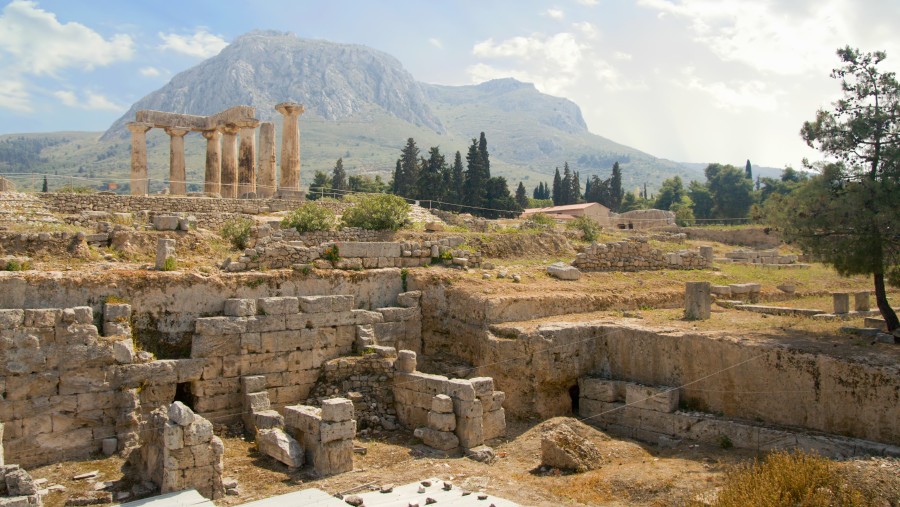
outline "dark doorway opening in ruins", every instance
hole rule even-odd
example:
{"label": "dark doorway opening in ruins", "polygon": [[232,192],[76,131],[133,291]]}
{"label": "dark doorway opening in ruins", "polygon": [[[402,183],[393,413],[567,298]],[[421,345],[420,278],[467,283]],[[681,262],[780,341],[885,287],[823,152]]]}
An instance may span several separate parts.
{"label": "dark doorway opening in ruins", "polygon": [[568,392],[570,397],[572,410],[572,415],[578,416],[579,412],[580,389],[578,383],[569,388]]}
{"label": "dark doorway opening in ruins", "polygon": [[175,394],[173,402],[179,401],[181,402],[192,410],[194,410],[194,404],[195,398],[193,394],[192,394],[190,382],[184,382],[176,384]]}

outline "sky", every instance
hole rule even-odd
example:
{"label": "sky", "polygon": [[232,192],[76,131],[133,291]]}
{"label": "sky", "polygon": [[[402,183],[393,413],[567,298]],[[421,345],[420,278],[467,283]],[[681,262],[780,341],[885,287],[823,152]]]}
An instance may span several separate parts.
{"label": "sky", "polygon": [[900,2],[892,0],[574,0],[543,2],[523,0],[457,1],[394,0],[389,2],[349,1],[230,1],[13,0],[0,2],[0,133],[104,130],[134,102],[167,83],[172,76],[220,52],[231,40],[253,29],[287,30],[302,37],[365,45],[394,55],[418,81],[459,86],[507,76],[534,83],[540,91],[577,102],[591,132],[660,157],[683,162],[752,163],[770,167],[800,166],[802,158],[822,158],[799,139],[800,126],[840,96],[840,84],[828,75],[838,64],[835,49],[848,45],[867,51],[886,50],[885,70],[900,70]]}

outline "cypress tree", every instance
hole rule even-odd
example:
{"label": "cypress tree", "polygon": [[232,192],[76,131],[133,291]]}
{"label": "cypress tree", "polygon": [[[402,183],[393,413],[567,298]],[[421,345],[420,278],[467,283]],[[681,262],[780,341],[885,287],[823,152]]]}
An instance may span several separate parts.
{"label": "cypress tree", "polygon": [[344,171],[341,157],[336,162],[333,171],[332,175],[331,184],[332,189],[339,190],[348,190],[348,185],[345,171]]}
{"label": "cypress tree", "polygon": [[558,166],[555,171],[552,187],[552,198],[554,206],[558,206],[562,204],[563,195],[562,194],[562,182],[559,171]]}
{"label": "cypress tree", "polygon": [[478,146],[478,152],[482,159],[482,169],[484,176],[485,180],[490,179],[490,167],[489,154],[488,154],[486,137],[484,132],[481,131]]}
{"label": "cypress tree", "polygon": [[749,159],[746,161],[745,168],[745,177],[750,180],[752,181],[753,180],[752,169],[751,163]]}
{"label": "cypress tree", "polygon": [[426,200],[443,200],[445,193],[445,189],[443,184],[444,174],[446,170],[446,165],[445,158],[440,152],[439,147],[432,147],[429,151],[429,156],[427,160],[422,161],[418,184],[418,198]]}
{"label": "cypress tree", "polygon": [[515,199],[518,204],[523,209],[527,207],[528,202],[526,190],[522,182],[520,181],[518,186],[516,190]]}
{"label": "cypress tree", "polygon": [[582,196],[580,182],[580,174],[577,172],[575,172],[573,177],[572,198],[572,204],[574,204],[581,200]]}
{"label": "cypress tree", "polygon": [[563,175],[560,188],[562,194],[560,205],[564,205],[573,204],[573,175],[566,161],[564,165]]}
{"label": "cypress tree", "polygon": [[613,166],[610,181],[610,185],[611,200],[609,208],[613,211],[617,212],[621,208],[624,197],[624,192],[622,186],[622,175],[618,160],[616,161]]}
{"label": "cypress tree", "polygon": [[44,176],[43,179],[42,190],[40,190],[44,193],[46,193],[49,191],[48,186],[48,181],[46,176]]}
{"label": "cypress tree", "polygon": [[448,198],[450,202],[458,204],[462,203],[464,194],[464,170],[460,151],[457,150],[455,154],[453,165],[450,171],[450,184],[448,194]]}
{"label": "cypress tree", "polygon": [[399,174],[400,178],[396,185],[396,193],[401,196],[414,199],[418,197],[419,157],[419,150],[413,138],[409,138],[406,145],[402,150],[399,162],[400,169]]}
{"label": "cypress tree", "polygon": [[[484,159],[479,150],[479,145],[478,140],[472,138],[472,143],[469,148],[466,158],[467,162],[467,167],[465,172],[464,189],[464,203],[470,206],[477,207],[483,207],[486,202],[486,187],[488,178],[485,178],[484,168],[483,167]],[[472,211],[478,214],[478,209]]]}

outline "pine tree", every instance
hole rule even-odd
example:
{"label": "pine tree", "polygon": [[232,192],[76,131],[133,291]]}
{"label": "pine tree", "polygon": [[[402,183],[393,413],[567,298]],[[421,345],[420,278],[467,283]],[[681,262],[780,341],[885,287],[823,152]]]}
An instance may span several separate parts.
{"label": "pine tree", "polygon": [[613,166],[609,185],[610,189],[610,194],[611,200],[608,206],[611,210],[617,212],[621,208],[625,193],[622,187],[622,175],[618,160],[616,161]]}
{"label": "pine tree", "polygon": [[527,207],[528,203],[527,195],[526,190],[524,184],[520,181],[518,186],[516,190],[515,199],[519,206],[523,209]]}
{"label": "pine tree", "polygon": [[752,181],[753,180],[752,169],[751,163],[749,159],[746,161],[745,168],[745,177],[750,180]]}
{"label": "pine tree", "polygon": [[339,158],[336,162],[333,171],[331,181],[331,188],[337,190],[345,190],[349,189],[346,174],[343,168],[342,158]]}
{"label": "pine tree", "polygon": [[562,204],[562,201],[564,197],[562,193],[562,180],[559,171],[558,166],[555,171],[552,187],[552,198],[554,206],[558,206]]}
{"label": "pine tree", "polygon": [[485,178],[484,168],[483,167],[484,159],[479,150],[479,145],[478,140],[472,138],[472,143],[469,148],[466,158],[467,166],[465,173],[463,198],[465,204],[474,207],[483,207],[486,202],[486,186],[488,178]]}

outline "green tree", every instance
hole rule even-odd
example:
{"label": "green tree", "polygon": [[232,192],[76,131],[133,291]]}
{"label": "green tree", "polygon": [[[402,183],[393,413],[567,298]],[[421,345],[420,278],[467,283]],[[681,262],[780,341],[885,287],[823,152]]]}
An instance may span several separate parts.
{"label": "green tree", "polygon": [[563,186],[561,177],[557,166],[553,180],[552,187],[552,193],[551,197],[555,206],[562,205],[564,197],[562,188]]}
{"label": "green tree", "polygon": [[749,159],[746,161],[745,168],[745,177],[750,180],[752,181],[753,180],[752,169],[751,163]]}
{"label": "green tree", "polygon": [[307,194],[307,200],[315,200],[325,196],[329,196],[329,191],[331,187],[331,178],[325,171],[316,170],[315,172],[314,179],[309,188]]}
{"label": "green tree", "polygon": [[[522,208],[510,193],[506,179],[500,176],[489,178],[487,184],[486,195],[487,199],[486,203],[486,207],[491,209],[483,212],[482,215],[491,218],[510,217],[520,212]],[[497,210],[507,210],[511,213],[506,213]]]}
{"label": "green tree", "polygon": [[336,162],[332,173],[331,184],[331,188],[337,190],[348,190],[349,188],[347,181],[346,173],[343,167],[342,158],[339,158]]}
{"label": "green tree", "polygon": [[450,202],[459,204],[463,202],[464,198],[464,171],[461,154],[457,149],[454,159],[454,162],[450,170],[450,181],[447,198]]}
{"label": "green tree", "polygon": [[713,212],[715,218],[742,218],[747,216],[753,201],[753,182],[745,177],[745,172],[730,165],[710,164],[707,168],[708,187],[714,204]]}
{"label": "green tree", "polygon": [[622,175],[618,160],[616,161],[613,166],[610,181],[610,194],[611,200],[608,206],[611,210],[617,212],[621,207],[624,196],[624,192],[622,186]]}
{"label": "green tree", "polygon": [[413,138],[409,138],[405,146],[401,151],[401,156],[398,160],[394,178],[394,193],[407,198],[416,198],[418,193],[419,165],[419,150]]}
{"label": "green tree", "polygon": [[429,151],[429,155],[428,159],[424,161],[419,177],[418,186],[418,199],[440,201],[445,198],[446,190],[444,184],[444,177],[447,170],[445,158],[440,152],[439,147],[432,147]]}
{"label": "green tree", "polygon": [[48,185],[48,181],[46,176],[44,176],[43,179],[42,190],[40,190],[44,193],[45,193],[49,192]]}
{"label": "green tree", "polygon": [[[463,199],[463,203],[476,208],[483,207],[486,202],[486,196],[487,192],[486,187],[488,178],[485,177],[484,164],[484,159],[479,150],[478,141],[472,138],[472,143],[469,148],[466,158],[467,166],[465,173]],[[471,210],[477,213],[479,210]]]}
{"label": "green tree", "polygon": [[682,199],[686,195],[681,178],[678,175],[663,181],[653,207],[662,210],[671,210],[672,206],[677,203],[681,203]]}
{"label": "green tree", "polygon": [[691,200],[693,204],[693,213],[697,219],[711,219],[713,216],[714,203],[708,187],[704,184],[697,181],[691,181],[688,187],[687,195]]}
{"label": "green tree", "polygon": [[528,199],[526,189],[523,183],[520,181],[516,190],[515,196],[515,200],[518,204],[520,208],[526,208],[528,204]]}
{"label": "green tree", "polygon": [[373,178],[368,175],[353,175],[348,177],[348,181],[349,189],[354,192],[371,193],[383,193],[387,187],[378,174]]}
{"label": "green tree", "polygon": [[802,248],[833,267],[842,275],[872,274],[878,307],[890,331],[900,330],[900,322],[886,295],[885,283],[900,284],[900,234],[898,230],[897,211],[900,207],[900,86],[894,73],[881,71],[878,66],[887,56],[884,52],[864,53],[846,46],[836,51],[843,65],[832,71],[831,76],[841,81],[842,97],[832,104],[832,110],[818,110],[815,120],[804,123],[800,134],[809,145],[839,162],[819,166],[822,172],[783,199],[771,199],[767,208],[788,239],[796,241]]}
{"label": "green tree", "polygon": [[561,196],[560,201],[560,205],[566,205],[573,204],[575,201],[573,194],[574,190],[573,174],[566,161],[565,163],[560,188]]}

